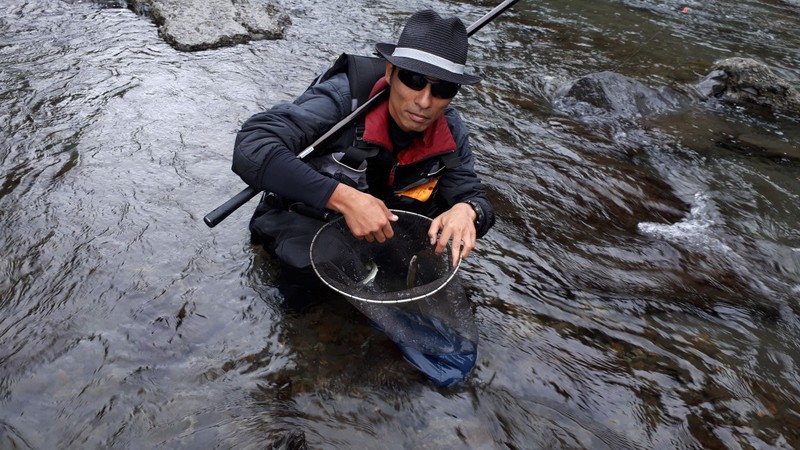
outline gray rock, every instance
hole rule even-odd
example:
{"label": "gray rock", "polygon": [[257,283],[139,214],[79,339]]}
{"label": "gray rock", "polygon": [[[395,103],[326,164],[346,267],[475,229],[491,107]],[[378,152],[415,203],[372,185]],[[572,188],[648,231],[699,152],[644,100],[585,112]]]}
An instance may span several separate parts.
{"label": "gray rock", "polygon": [[289,16],[276,5],[266,0],[132,0],[132,8],[137,12],[150,15],[159,27],[159,31],[163,39],[176,49],[184,51],[196,51],[247,42],[256,39],[282,39],[286,29],[291,23]]}
{"label": "gray rock", "polygon": [[694,86],[698,93],[706,99],[714,97],[726,102],[745,106],[753,105],[790,116],[800,117],[800,92],[785,80],[777,76],[767,65],[750,58],[734,57],[715,62],[708,75]]}
{"label": "gray rock", "polygon": [[588,119],[630,122],[638,124],[642,119],[674,110],[682,106],[687,100],[677,94],[665,89],[660,90],[649,87],[638,81],[615,72],[604,71],[590,74],[567,83],[556,91],[553,103],[555,109],[563,114],[584,120]]}
{"label": "gray rock", "polygon": [[694,87],[703,98],[715,97],[722,94],[725,90],[728,77],[727,73],[722,70],[713,70],[699,83]]}

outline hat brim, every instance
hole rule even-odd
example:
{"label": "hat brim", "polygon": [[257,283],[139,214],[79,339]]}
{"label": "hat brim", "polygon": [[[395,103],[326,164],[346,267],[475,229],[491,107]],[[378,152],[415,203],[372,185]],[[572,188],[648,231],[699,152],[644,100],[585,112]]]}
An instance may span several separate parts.
{"label": "hat brim", "polygon": [[481,81],[480,77],[468,74],[460,74],[451,72],[437,66],[425,63],[415,59],[392,56],[396,46],[395,44],[383,43],[379,43],[375,45],[376,50],[389,62],[398,67],[419,73],[428,76],[442,80],[463,85],[474,85]]}

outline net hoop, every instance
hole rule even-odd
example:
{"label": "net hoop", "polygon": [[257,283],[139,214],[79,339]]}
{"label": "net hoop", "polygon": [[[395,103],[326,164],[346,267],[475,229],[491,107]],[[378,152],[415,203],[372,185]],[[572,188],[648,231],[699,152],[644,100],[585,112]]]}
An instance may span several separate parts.
{"label": "net hoop", "polygon": [[[427,249],[421,249],[429,258],[433,253],[433,248],[428,241],[427,231],[432,220],[426,216],[406,211],[392,210],[400,219],[392,224],[396,235],[382,244],[375,242],[371,243],[355,238],[347,226],[343,215],[326,223],[318,230],[313,239],[309,250],[313,269],[321,281],[330,288],[349,299],[370,303],[385,304],[395,304],[411,302],[427,298],[443,289],[455,276],[463,259],[459,257],[455,266],[451,267],[451,242],[447,243],[445,251],[434,257],[442,260],[437,263],[448,267],[447,272],[431,281],[403,289],[381,292],[368,289],[371,282],[370,277],[374,278],[376,274],[372,270],[361,280],[348,279],[349,285],[335,279],[330,273],[340,274],[342,270],[332,271],[332,262],[320,262],[318,255],[326,245],[326,236],[332,235],[349,243],[349,250],[357,254],[355,247],[375,249],[383,245],[397,245],[398,240],[412,238],[417,246],[427,245]],[[420,238],[424,244],[415,238],[397,230],[408,220],[421,221],[426,225],[424,235]]]}

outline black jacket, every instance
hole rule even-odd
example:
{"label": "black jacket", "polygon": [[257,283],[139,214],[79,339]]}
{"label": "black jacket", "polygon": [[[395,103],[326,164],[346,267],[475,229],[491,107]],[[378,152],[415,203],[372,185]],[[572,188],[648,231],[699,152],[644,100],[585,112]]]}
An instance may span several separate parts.
{"label": "black jacket", "polygon": [[[322,210],[342,177],[320,172],[322,158],[330,158],[330,154],[344,151],[353,141],[355,122],[333,138],[321,150],[322,155],[304,162],[296,156],[327,130],[352,111],[352,97],[347,75],[342,73],[311,87],[292,103],[276,105],[268,111],[256,114],[243,124],[235,143],[232,169],[251,187],[277,194],[290,202],[299,202]],[[441,120],[446,121],[446,128],[452,137],[453,148],[434,149],[424,158],[408,159],[407,164],[396,164],[402,158],[403,150],[396,155],[384,145],[373,142],[378,154],[367,160],[367,178],[370,183],[365,190],[386,202],[388,207],[421,212],[431,217],[460,202],[471,201],[482,209],[482,219],[476,226],[479,237],[485,234],[494,223],[494,214],[483,187],[474,170],[474,159],[470,148],[467,130],[455,109],[450,105]],[[422,203],[399,194],[405,188],[423,183],[426,176],[446,161],[446,168],[429,178],[437,178],[436,188],[430,200]],[[368,114],[380,114],[383,105],[379,105]],[[388,180],[400,182],[393,185],[383,184]],[[380,134],[381,130],[373,130],[372,135]]]}

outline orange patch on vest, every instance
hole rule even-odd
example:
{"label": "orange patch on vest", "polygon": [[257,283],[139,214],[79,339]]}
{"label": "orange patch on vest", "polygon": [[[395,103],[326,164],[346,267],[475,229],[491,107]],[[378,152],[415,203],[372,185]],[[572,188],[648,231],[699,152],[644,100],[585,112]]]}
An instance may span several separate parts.
{"label": "orange patch on vest", "polygon": [[414,187],[402,192],[398,193],[397,195],[409,197],[415,199],[419,201],[424,202],[428,200],[432,194],[439,179],[434,178],[429,182],[419,186]]}

